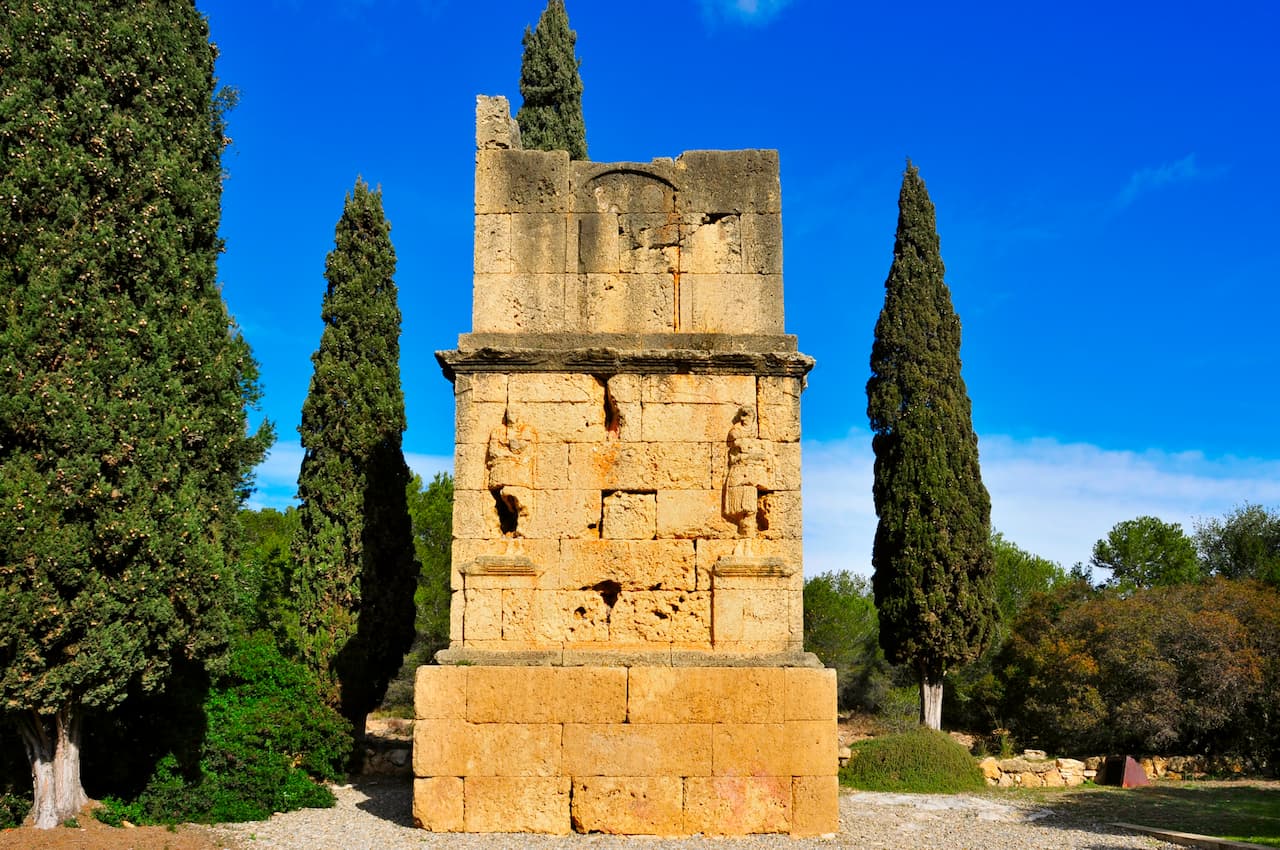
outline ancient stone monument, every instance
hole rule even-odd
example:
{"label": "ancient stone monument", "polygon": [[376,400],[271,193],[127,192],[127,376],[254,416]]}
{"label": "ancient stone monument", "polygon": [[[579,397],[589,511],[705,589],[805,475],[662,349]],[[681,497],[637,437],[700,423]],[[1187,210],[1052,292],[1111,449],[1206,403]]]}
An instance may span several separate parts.
{"label": "ancient stone monument", "polygon": [[783,331],[780,196],[777,154],[772,151],[700,151],[642,164],[571,162],[565,152],[524,151],[504,98],[478,99],[473,329],[438,358],[455,389],[456,433],[451,646],[418,672],[414,756],[416,821],[436,831],[593,831],[640,834],[828,833],[837,830],[835,677],[803,650],[799,397],[812,362]]}

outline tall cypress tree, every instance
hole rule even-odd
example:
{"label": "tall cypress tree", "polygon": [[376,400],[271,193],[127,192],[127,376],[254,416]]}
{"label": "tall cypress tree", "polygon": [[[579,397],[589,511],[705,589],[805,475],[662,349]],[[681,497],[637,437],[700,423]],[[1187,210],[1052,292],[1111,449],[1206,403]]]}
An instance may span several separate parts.
{"label": "tall cypress tree", "polygon": [[528,150],[565,150],[575,161],[588,159],[582,108],[583,85],[579,73],[580,63],[575,54],[576,33],[570,28],[563,0],[549,0],[535,29],[525,31],[520,86],[523,103],[516,116],[523,147]]}
{"label": "tall cypress tree", "polygon": [[51,0],[7,6],[0,35],[0,471],[0,708],[20,729],[35,780],[31,823],[48,828],[77,813],[86,799],[80,780],[81,724],[87,710],[112,710],[133,689],[152,692],[164,684],[175,664],[215,653],[225,642],[224,577],[228,544],[252,469],[272,439],[269,425],[246,437],[246,407],[257,400],[256,366],[227,312],[216,282],[224,100],[215,93],[214,50],[205,21],[190,0]]}
{"label": "tall cypress tree", "polygon": [[988,639],[996,618],[990,527],[990,499],[980,477],[977,440],[972,426],[970,401],[961,375],[960,346],[961,327],[946,286],[932,201],[916,168],[909,161],[902,183],[893,261],[885,286],[885,303],[876,325],[867,395],[875,458],[873,494],[878,523],[873,546],[873,588],[880,619],[880,642],[890,662],[913,664],[921,685],[921,722],[940,729],[943,677],[948,666],[975,658]]}
{"label": "tall cypress tree", "polygon": [[396,261],[380,193],[358,179],[335,230],[335,247],[326,261],[327,290],[322,303],[323,330],[299,430],[305,452],[299,479],[300,527],[294,543],[294,587],[300,622],[300,653],[328,685],[328,698],[352,723],[358,743],[362,739],[367,713],[379,703],[414,638],[414,594],[418,572],[406,496],[410,474],[402,453],[402,433],[406,426],[399,370],[400,313],[394,277]]}

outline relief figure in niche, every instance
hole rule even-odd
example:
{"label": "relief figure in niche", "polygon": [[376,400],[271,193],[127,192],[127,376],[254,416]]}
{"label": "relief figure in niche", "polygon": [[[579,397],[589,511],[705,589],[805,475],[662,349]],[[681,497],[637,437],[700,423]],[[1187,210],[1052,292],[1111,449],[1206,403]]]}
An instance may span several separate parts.
{"label": "relief figure in niche", "polygon": [[503,536],[513,538],[523,536],[520,527],[531,509],[534,477],[534,448],[538,435],[528,424],[513,422],[508,413],[503,424],[492,431],[487,444],[486,463],[489,490],[493,494]]}
{"label": "relief figure in niche", "polygon": [[759,438],[755,407],[743,406],[736,413],[728,437],[728,459],[723,502],[723,516],[736,525],[739,538],[749,539],[756,537],[759,493],[771,490],[775,461],[771,445],[766,441]]}

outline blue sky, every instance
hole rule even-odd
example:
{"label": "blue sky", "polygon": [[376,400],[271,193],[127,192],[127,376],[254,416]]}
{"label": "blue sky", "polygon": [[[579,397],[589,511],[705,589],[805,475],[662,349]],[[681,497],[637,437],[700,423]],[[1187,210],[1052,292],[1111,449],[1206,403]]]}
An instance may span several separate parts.
{"label": "blue sky", "polygon": [[[692,149],[777,148],[782,166],[786,327],[817,362],[804,398],[806,573],[845,568],[866,573],[874,524],[864,389],[872,335],[891,258],[898,189],[906,156],[917,164],[935,202],[948,283],[963,324],[963,361],[996,528],[1025,548],[1070,566],[1117,522],[1147,513],[1187,526],[1247,501],[1280,507],[1280,350],[1274,339],[1280,308],[1280,174],[1277,170],[1280,4],[1265,2],[890,3],[855,0],[653,0],[644,4],[567,0],[585,86],[584,111],[592,160],[647,160]],[[425,475],[452,463],[452,395],[432,352],[453,347],[470,325],[474,98],[503,93],[518,107],[521,34],[539,16],[544,0],[199,0],[221,52],[218,75],[241,94],[228,126],[221,274],[226,298],[261,362],[266,412],[281,440],[260,471],[254,505],[284,506],[294,493],[300,455],[296,430],[319,336],[324,261],[345,196],[358,176],[381,187],[397,253],[409,463]]]}

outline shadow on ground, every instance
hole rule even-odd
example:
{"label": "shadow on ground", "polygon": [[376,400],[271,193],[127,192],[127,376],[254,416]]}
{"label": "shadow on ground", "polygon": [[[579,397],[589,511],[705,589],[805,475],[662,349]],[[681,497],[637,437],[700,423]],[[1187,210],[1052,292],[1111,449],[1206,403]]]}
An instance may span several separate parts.
{"label": "shadow on ground", "polygon": [[405,776],[379,776],[370,778],[362,778],[353,783],[354,788],[365,795],[367,799],[357,804],[357,808],[370,814],[399,826],[414,827],[412,815],[412,778]]}

